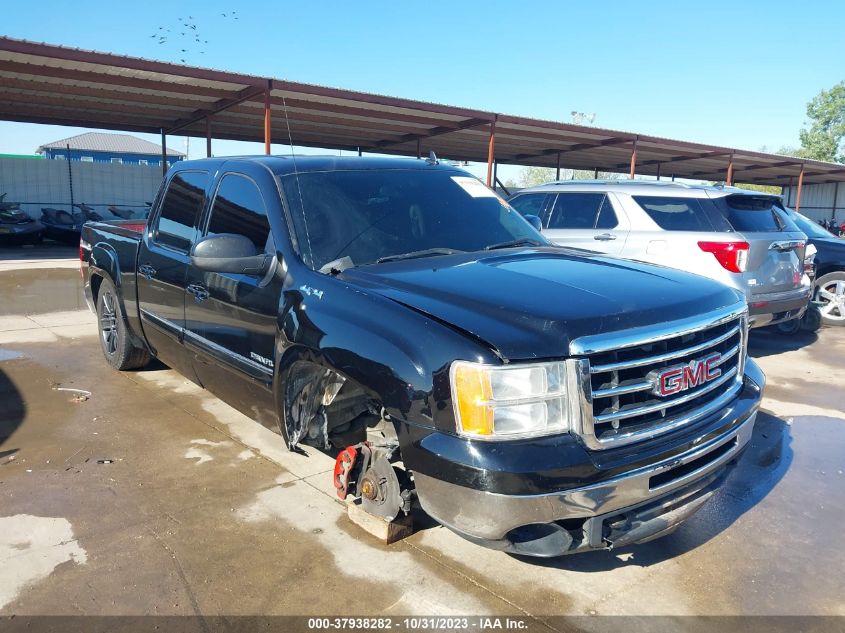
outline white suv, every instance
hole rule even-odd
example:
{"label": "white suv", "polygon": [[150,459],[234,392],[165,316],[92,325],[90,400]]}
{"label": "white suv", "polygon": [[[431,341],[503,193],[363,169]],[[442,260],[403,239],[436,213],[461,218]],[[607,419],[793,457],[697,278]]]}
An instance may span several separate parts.
{"label": "white suv", "polygon": [[783,208],[779,197],[731,187],[688,185],[670,182],[625,180],[600,180],[596,181],[560,181],[518,191],[509,201],[523,216],[539,216],[546,237],[556,244],[601,252],[612,256],[654,263],[695,273],[715,279],[741,291],[748,300],[752,328],[802,317],[810,297],[810,286],[803,281],[803,264],[806,236],[787,218],[774,212],[773,208]]}

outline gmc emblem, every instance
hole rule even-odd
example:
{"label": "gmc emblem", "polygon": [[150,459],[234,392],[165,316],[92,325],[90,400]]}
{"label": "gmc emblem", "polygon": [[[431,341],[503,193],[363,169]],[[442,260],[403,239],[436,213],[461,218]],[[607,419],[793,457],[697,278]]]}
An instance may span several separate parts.
{"label": "gmc emblem", "polygon": [[652,393],[662,397],[673,395],[701,385],[716,379],[721,375],[721,368],[718,366],[721,360],[721,353],[714,353],[704,358],[691,361],[687,364],[679,365],[649,372],[647,379],[653,384]]}

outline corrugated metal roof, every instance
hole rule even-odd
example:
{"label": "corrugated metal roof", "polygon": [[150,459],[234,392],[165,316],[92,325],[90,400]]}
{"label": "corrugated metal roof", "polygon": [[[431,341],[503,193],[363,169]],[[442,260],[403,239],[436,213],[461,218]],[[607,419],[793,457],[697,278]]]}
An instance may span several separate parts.
{"label": "corrugated metal roof", "polygon": [[845,181],[844,165],[537,119],[195,67],[0,37],[0,119],[151,133],[165,132],[205,138],[207,120],[214,138],[254,141],[264,141],[265,94],[270,106],[270,136],[274,143],[407,155],[435,151],[436,155],[459,160],[487,162],[491,127],[495,125],[495,159],[501,163],[620,172],[627,172],[636,146],[636,173],[722,181],[731,163],[735,182],[786,185],[804,171],[804,183]]}
{"label": "corrugated metal roof", "polygon": [[[64,149],[68,147],[72,150],[86,150],[96,152],[102,152],[131,154],[154,155],[161,153],[160,145],[129,135],[97,132],[88,132],[42,145],[37,148],[36,152],[40,153],[45,149]],[[167,148],[167,155],[185,157],[184,153]]]}

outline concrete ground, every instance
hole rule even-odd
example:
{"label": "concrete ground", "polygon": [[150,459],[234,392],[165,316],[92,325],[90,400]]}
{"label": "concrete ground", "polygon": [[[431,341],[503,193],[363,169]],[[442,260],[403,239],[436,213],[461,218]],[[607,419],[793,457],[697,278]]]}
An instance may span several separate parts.
{"label": "concrete ground", "polygon": [[522,559],[474,546],[441,527],[426,526],[405,541],[384,547],[349,522],[331,487],[332,459],[317,452],[290,454],[275,435],[160,364],[139,372],[115,373],[101,358],[93,317],[84,307],[74,250],[0,250],[0,614],[423,614],[511,614],[544,620],[551,615],[684,615],[688,614],[845,615],[842,572],[845,567],[845,393],[842,388],[845,328],[791,338],[755,331],[750,351],[768,374],[769,385],[750,449],[710,505],[674,534],[646,545],[544,561]]}

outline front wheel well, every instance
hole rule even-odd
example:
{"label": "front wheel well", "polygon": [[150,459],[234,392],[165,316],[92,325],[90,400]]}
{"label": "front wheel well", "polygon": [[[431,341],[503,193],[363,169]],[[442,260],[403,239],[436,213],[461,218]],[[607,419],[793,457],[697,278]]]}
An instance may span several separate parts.
{"label": "front wheel well", "polygon": [[366,440],[368,429],[378,426],[384,419],[382,405],[370,392],[356,381],[327,366],[308,360],[297,360],[287,370],[284,385],[283,410],[280,419],[281,432],[292,450],[300,441],[326,450],[340,448]]}

